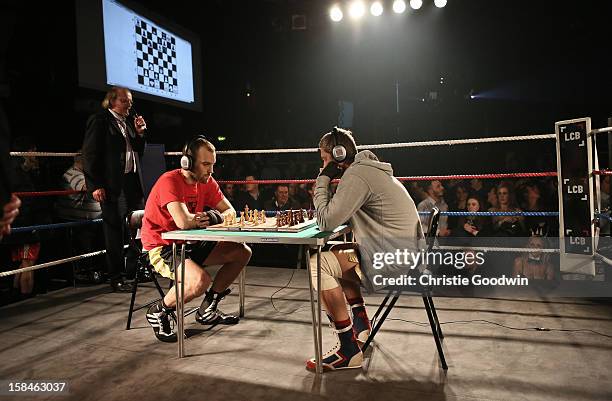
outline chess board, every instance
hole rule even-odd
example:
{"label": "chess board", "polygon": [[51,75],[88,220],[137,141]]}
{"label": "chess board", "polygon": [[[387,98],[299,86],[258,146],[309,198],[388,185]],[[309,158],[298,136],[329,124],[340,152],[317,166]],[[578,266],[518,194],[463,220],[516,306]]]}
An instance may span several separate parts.
{"label": "chess board", "polygon": [[244,226],[241,226],[239,220],[237,223],[229,225],[224,225],[223,223],[207,227],[206,230],[219,231],[251,231],[256,232],[256,231],[279,232],[299,232],[316,225],[316,218],[306,220],[302,223],[290,226],[287,225],[279,227],[276,226],[276,217],[267,217],[265,223],[256,224],[251,222],[245,222]]}

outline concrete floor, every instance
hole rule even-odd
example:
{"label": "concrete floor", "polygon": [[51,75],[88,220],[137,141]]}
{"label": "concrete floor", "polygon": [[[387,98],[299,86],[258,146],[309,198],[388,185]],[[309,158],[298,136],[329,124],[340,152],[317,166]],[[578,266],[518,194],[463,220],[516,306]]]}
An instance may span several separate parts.
{"label": "concrete floor", "polygon": [[[125,331],[129,295],[110,293],[106,286],[61,290],[0,309],[0,379],[60,379],[69,381],[69,396],[54,397],[64,400],[305,400],[321,399],[342,400],[366,399],[375,400],[421,399],[432,400],[612,400],[612,339],[590,333],[519,331],[481,323],[442,325],[445,336],[444,347],[449,368],[447,374],[441,369],[429,327],[393,320],[386,322],[367,356],[363,369],[329,373],[320,378],[305,370],[304,363],[313,353],[306,275],[304,270],[297,271],[289,286],[275,295],[273,308],[269,297],[288,282],[293,270],[252,267],[247,272],[246,316],[237,327],[219,327],[206,331],[189,317],[185,322],[190,335],[186,342],[186,359],[178,360],[176,344],[158,343],[145,319],[144,310],[136,313],[132,330]],[[515,327],[582,328],[612,334],[612,306],[580,300],[514,300],[434,298],[441,322],[484,319]],[[427,323],[421,298],[403,296],[390,317]],[[238,311],[238,295],[236,289],[222,304],[226,312]],[[140,290],[137,302],[154,298],[154,290],[149,287]],[[324,352],[332,345],[332,336],[324,326]],[[48,396],[21,397],[14,399],[52,399]],[[370,315],[378,299],[370,299]]]}

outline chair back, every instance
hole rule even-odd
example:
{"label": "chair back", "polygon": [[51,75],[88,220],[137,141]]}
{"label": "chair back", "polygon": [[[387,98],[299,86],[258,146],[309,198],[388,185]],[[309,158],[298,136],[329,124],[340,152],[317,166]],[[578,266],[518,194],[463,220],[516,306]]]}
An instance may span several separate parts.
{"label": "chair back", "polygon": [[140,243],[139,237],[140,230],[142,226],[142,222],[144,215],[144,210],[137,210],[129,212],[126,216],[125,223],[127,231],[129,234],[129,246],[139,253],[143,252]]}
{"label": "chair back", "polygon": [[431,211],[430,216],[427,233],[426,240],[427,248],[427,252],[430,252],[433,248],[436,238],[437,234],[440,215],[440,211],[438,207],[434,207]]}

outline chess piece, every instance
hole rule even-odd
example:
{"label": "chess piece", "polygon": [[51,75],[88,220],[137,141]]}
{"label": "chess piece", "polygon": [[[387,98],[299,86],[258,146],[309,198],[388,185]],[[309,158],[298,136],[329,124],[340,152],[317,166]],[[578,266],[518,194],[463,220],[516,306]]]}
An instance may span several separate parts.
{"label": "chess piece", "polygon": [[288,213],[288,224],[289,226],[293,226],[295,224],[294,217],[294,212],[293,210],[289,210]]}

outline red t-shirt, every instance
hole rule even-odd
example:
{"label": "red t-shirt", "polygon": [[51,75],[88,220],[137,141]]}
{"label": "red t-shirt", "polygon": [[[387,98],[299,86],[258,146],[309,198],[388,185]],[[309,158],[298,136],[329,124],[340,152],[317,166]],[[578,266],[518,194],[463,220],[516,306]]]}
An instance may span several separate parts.
{"label": "red t-shirt", "polygon": [[205,207],[214,208],[224,197],[217,182],[212,177],[205,183],[188,184],[181,173],[181,169],[176,169],[163,174],[153,186],[146,203],[142,227],[141,238],[144,249],[149,250],[159,246],[170,244],[174,241],[161,239],[162,233],[179,229],[173,219],[167,208],[168,203],[176,201],[185,203],[190,213],[203,212]]}

